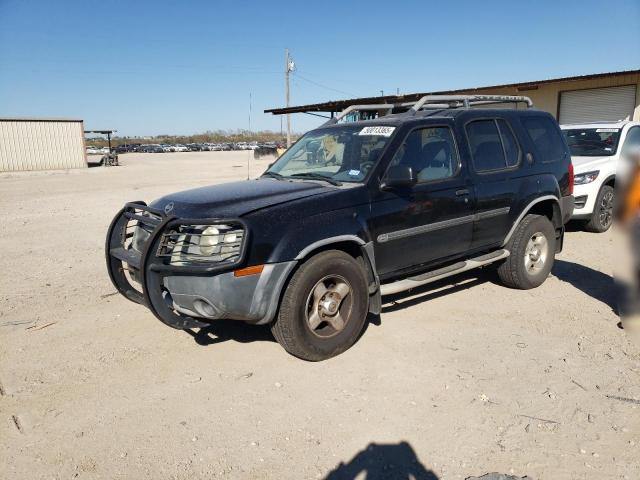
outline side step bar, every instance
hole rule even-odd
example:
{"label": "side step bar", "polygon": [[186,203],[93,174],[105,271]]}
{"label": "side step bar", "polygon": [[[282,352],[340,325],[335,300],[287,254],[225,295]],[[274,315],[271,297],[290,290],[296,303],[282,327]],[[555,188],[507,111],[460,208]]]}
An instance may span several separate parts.
{"label": "side step bar", "polygon": [[409,290],[441,279],[495,262],[508,257],[510,254],[509,250],[502,249],[487,254],[463,261],[435,270],[416,276],[386,284],[382,284],[380,288],[382,296],[394,294]]}

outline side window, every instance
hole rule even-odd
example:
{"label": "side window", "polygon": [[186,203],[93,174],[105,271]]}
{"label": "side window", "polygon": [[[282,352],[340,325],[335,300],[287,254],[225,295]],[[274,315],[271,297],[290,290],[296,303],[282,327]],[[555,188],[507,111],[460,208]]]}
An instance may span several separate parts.
{"label": "side window", "polygon": [[521,120],[523,125],[534,144],[538,153],[542,156],[541,161],[544,163],[558,161],[564,157],[565,153],[565,147],[558,129],[550,119],[546,117],[531,116],[533,117],[525,117]]}
{"label": "side window", "polygon": [[458,170],[459,161],[454,139],[450,127],[430,127],[413,130],[406,138],[404,142],[396,152],[390,165],[406,165],[411,167],[419,182],[427,182],[444,179],[454,176]]}
{"label": "side window", "polygon": [[640,127],[632,127],[628,132],[622,149],[622,153],[625,154],[640,148]]}
{"label": "side window", "polygon": [[466,127],[474,168],[478,172],[487,172],[506,168],[507,164],[498,129],[495,120],[477,120],[469,123]]}
{"label": "side window", "polygon": [[510,127],[506,121],[502,119],[498,119],[497,121],[503,143],[506,159],[506,163],[507,167],[516,167],[520,162],[520,149],[518,144]]}

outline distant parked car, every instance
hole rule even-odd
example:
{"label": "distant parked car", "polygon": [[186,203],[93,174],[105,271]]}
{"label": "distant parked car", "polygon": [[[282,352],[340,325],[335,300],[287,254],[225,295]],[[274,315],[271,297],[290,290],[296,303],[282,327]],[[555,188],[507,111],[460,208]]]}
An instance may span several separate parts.
{"label": "distant parked car", "polygon": [[114,150],[117,153],[126,153],[134,151],[134,145],[128,144],[123,144],[115,147]]}
{"label": "distant parked car", "polygon": [[562,125],[561,128],[570,149],[575,172],[574,176],[575,190],[575,208],[572,218],[586,221],[586,230],[598,233],[607,231],[613,223],[613,214],[616,176],[621,156],[632,149],[640,147],[640,122],[623,121],[567,125]]}
{"label": "distant parked car", "polygon": [[154,144],[150,145],[146,145],[144,152],[151,153],[164,153],[165,149],[160,145]]}
{"label": "distant parked car", "polygon": [[174,147],[174,151],[179,152],[186,152],[190,150],[184,145],[180,144],[176,144]]}
{"label": "distant parked car", "polygon": [[101,153],[99,148],[94,146],[87,146],[86,149],[86,153],[91,155],[95,154],[99,154]]}

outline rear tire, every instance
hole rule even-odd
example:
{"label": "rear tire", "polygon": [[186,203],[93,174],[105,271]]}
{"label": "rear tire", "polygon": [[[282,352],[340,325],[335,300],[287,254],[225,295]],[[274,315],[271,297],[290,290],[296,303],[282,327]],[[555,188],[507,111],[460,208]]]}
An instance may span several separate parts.
{"label": "rear tire", "polygon": [[336,250],[320,252],[302,264],[292,277],[284,292],[276,321],[272,324],[271,329],[274,336],[287,352],[303,360],[316,361],[328,359],[345,351],[355,343],[363,328],[368,310],[368,292],[365,272],[358,261],[344,252]]}
{"label": "rear tire", "polygon": [[590,232],[598,233],[602,233],[608,230],[611,226],[613,222],[613,208],[615,197],[614,188],[608,185],[603,185],[598,193],[591,218],[585,226],[585,229]]}
{"label": "rear tire", "polygon": [[519,224],[505,248],[510,251],[510,255],[498,268],[498,274],[503,284],[509,287],[519,289],[529,289],[534,288],[542,284],[548,276],[553,266],[556,247],[555,229],[549,219],[545,216],[529,214]]}

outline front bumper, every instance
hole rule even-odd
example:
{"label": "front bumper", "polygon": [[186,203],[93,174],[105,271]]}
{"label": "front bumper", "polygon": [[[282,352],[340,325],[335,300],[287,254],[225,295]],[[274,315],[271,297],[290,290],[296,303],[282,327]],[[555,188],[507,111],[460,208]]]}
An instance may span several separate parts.
{"label": "front bumper", "polygon": [[572,218],[577,219],[582,219],[591,217],[595,208],[595,202],[600,186],[600,185],[595,182],[582,185],[576,185],[574,188],[574,196],[580,199],[576,206],[573,213]]}
{"label": "front bumper", "polygon": [[[109,227],[106,242],[106,260],[108,272],[112,282],[119,292],[130,300],[147,306],[157,318],[175,329],[200,328],[207,326],[206,320],[227,319],[243,320],[251,323],[262,324],[270,322],[275,316],[282,288],[295,265],[295,261],[265,265],[260,274],[235,277],[234,272],[244,260],[244,251],[234,264],[205,266],[171,265],[169,259],[157,257],[159,243],[164,233],[177,224],[183,224],[187,221],[165,215],[141,202],[128,203],[116,216]],[[131,248],[132,230],[140,222],[153,229],[141,253]],[[226,220],[212,219],[191,220],[199,225],[215,224]],[[249,242],[245,237],[244,246]]]}

